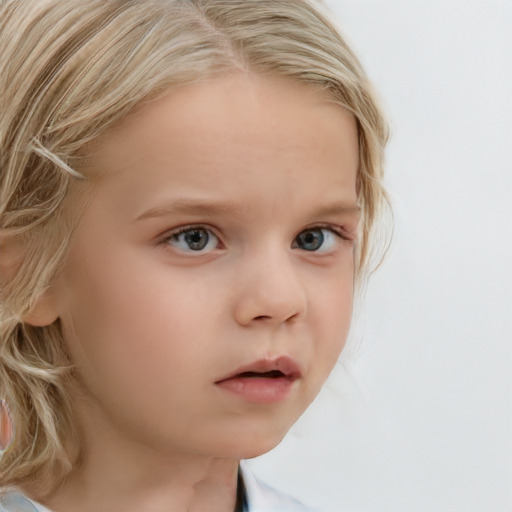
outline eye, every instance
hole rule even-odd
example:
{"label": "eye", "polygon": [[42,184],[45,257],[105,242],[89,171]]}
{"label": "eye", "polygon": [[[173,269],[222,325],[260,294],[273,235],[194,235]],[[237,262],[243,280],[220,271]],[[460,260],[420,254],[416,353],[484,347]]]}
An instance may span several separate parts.
{"label": "eye", "polygon": [[313,228],[302,231],[296,238],[293,247],[312,252],[326,253],[335,249],[341,235],[328,228]]}
{"label": "eye", "polygon": [[219,243],[218,237],[209,229],[202,227],[187,227],[169,235],[163,242],[182,252],[191,253],[198,253],[203,254],[209,252],[218,247]]}

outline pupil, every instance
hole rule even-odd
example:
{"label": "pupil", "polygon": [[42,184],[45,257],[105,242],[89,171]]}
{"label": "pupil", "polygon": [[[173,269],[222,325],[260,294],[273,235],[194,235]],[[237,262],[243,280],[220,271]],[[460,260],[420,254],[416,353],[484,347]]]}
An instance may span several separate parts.
{"label": "pupil", "polygon": [[299,245],[302,249],[312,251],[317,250],[323,244],[324,238],[322,231],[319,230],[315,231],[307,231],[299,235]]}
{"label": "pupil", "polygon": [[185,233],[185,240],[186,242],[192,250],[200,250],[205,248],[209,240],[208,233],[204,230],[199,229],[195,229],[189,231]]}

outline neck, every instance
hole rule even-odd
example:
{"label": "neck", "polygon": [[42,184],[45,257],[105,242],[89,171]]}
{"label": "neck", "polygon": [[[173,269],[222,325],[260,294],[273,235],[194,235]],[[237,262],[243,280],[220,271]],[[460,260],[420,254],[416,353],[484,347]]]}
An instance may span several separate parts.
{"label": "neck", "polygon": [[148,510],[155,512],[234,512],[237,501],[237,478],[239,461],[235,459],[226,459],[186,452],[179,447],[157,446],[136,439],[128,432],[116,427],[110,422],[97,422],[80,415],[85,451],[83,463],[72,472],[62,485],[53,494],[46,496],[31,492],[28,488],[24,489],[28,495],[54,512],[89,512],[121,510],[125,512]]}
{"label": "neck", "polygon": [[52,495],[43,499],[33,498],[55,512],[65,512],[71,510],[75,512],[91,512],[101,510],[122,510],[128,512],[146,510],[157,512],[203,512],[207,510],[213,512],[232,512],[238,509],[241,496],[237,501],[237,484],[238,462],[219,459],[212,459],[201,461],[187,462],[183,460],[173,470],[167,465],[164,474],[154,470],[145,473],[141,470],[138,476],[132,474],[123,481],[123,476],[126,472],[108,472],[102,471],[95,474],[92,466],[76,472]]}

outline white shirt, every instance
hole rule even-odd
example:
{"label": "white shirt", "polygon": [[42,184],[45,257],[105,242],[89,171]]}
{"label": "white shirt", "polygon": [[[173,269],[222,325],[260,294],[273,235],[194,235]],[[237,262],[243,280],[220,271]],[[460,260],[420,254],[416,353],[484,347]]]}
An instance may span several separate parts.
{"label": "white shirt", "polygon": [[242,461],[241,464],[241,469],[245,487],[248,505],[247,512],[321,512],[317,509],[314,509],[306,506],[290,496],[278,491],[256,477]]}
{"label": "white shirt", "polygon": [[[321,512],[316,509],[310,508],[302,504],[293,498],[273,488],[256,478],[242,461],[241,466],[242,474],[246,491],[248,506],[247,512]],[[5,494],[0,496],[0,512],[52,512],[51,510],[25,496],[21,492],[11,491]]]}

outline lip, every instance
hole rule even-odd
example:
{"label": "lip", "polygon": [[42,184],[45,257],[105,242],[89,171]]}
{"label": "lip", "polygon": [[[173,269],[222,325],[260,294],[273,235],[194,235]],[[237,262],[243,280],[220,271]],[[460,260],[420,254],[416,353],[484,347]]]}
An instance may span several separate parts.
{"label": "lip", "polygon": [[285,400],[289,395],[296,382],[302,377],[302,373],[297,363],[290,356],[283,356],[273,359],[261,359],[240,367],[228,375],[215,382],[218,387],[249,402],[260,403],[273,403]]}

